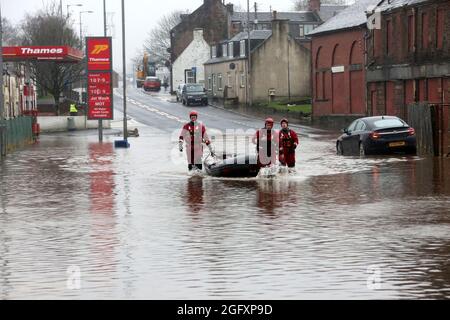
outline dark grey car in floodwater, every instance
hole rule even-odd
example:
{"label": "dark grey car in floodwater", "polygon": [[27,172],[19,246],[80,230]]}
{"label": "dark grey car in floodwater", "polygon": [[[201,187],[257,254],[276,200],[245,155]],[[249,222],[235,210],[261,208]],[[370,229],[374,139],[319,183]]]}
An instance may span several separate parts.
{"label": "dark grey car in floodwater", "polygon": [[356,120],[347,128],[343,130],[343,134],[338,139],[336,143],[337,155],[358,155],[387,154],[398,153],[417,154],[416,143],[416,134],[414,128],[410,127],[406,122],[399,118],[394,116],[378,116],[374,117],[369,117]]}

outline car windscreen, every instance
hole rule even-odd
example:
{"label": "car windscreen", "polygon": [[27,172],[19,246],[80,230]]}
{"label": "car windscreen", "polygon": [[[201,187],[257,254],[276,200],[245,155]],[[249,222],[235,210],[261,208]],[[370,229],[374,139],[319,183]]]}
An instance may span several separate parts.
{"label": "car windscreen", "polygon": [[399,119],[383,119],[381,120],[380,120],[373,122],[373,126],[375,129],[394,128],[407,126],[408,125]]}
{"label": "car windscreen", "polygon": [[199,85],[190,85],[186,86],[187,93],[188,92],[204,92],[203,86]]}

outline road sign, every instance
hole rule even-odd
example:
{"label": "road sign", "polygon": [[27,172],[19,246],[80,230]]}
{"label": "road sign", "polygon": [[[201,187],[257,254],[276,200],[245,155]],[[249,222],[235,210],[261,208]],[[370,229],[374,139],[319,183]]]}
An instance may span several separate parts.
{"label": "road sign", "polygon": [[88,37],[86,39],[88,82],[88,86],[87,90],[88,96],[88,118],[91,120],[113,120],[113,94],[112,71],[112,54],[111,37]]}

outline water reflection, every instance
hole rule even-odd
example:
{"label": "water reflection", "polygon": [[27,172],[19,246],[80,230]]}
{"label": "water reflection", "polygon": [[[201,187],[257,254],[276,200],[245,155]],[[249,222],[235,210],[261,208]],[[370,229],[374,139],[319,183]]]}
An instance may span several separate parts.
{"label": "water reflection", "polygon": [[185,194],[186,196],[186,204],[189,211],[194,217],[201,211],[204,206],[204,192],[203,177],[190,177],[187,181],[187,186]]}
{"label": "water reflection", "polygon": [[[450,159],[426,159],[394,157],[343,158],[328,154],[326,143],[315,149],[316,142],[305,138],[297,176],[272,179],[222,179],[186,176],[184,164],[177,167],[159,155],[170,152],[166,137],[152,132],[151,138],[136,140],[130,150],[117,152],[110,143],[98,144],[81,137],[42,137],[40,145],[8,157],[0,166],[0,298],[106,298],[181,299],[187,296],[200,299],[219,298],[229,299],[370,298],[422,298],[449,297],[450,223]],[[66,289],[68,266],[81,266],[83,290],[73,292]],[[367,268],[372,265],[380,266],[384,283],[381,290],[368,290],[367,285]]]}

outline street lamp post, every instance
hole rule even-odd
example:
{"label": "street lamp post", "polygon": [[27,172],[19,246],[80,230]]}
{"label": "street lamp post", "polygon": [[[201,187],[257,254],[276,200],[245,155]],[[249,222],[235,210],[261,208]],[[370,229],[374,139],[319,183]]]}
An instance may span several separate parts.
{"label": "street lamp post", "polygon": [[76,7],[74,6],[81,7],[84,5],[80,4],[68,4],[67,7],[67,17],[71,16],[70,15],[70,13],[69,8],[72,7]]}
{"label": "street lamp post", "polygon": [[126,41],[125,37],[126,33],[125,26],[125,7],[124,0],[122,0],[122,38],[123,62],[123,95],[124,127],[124,139],[127,144],[128,142],[128,138],[127,117],[127,95],[126,84],[127,86],[126,79]]}
{"label": "street lamp post", "polygon": [[251,81],[251,39],[250,18],[250,4],[249,0],[247,0],[247,24],[248,44],[248,64],[247,85],[247,89],[248,93],[247,97],[248,101],[248,106],[252,106],[252,102]]}
{"label": "street lamp post", "polygon": [[80,47],[81,51],[83,48],[83,44],[82,29],[82,14],[85,13],[93,13],[93,11],[80,11],[79,15],[80,19]]}
{"label": "street lamp post", "polygon": [[[93,11],[80,11],[79,15],[80,17],[80,49],[83,50],[83,43],[82,26],[82,14],[85,13],[93,13]],[[84,85],[83,80],[85,79],[81,79],[80,84],[81,82],[81,103],[82,103],[84,107],[85,119],[85,127],[87,127],[87,110],[86,105],[83,104],[83,93]]]}

